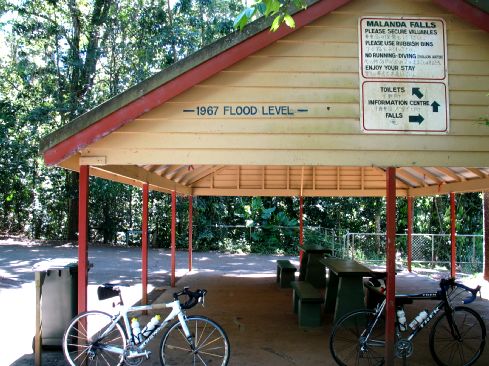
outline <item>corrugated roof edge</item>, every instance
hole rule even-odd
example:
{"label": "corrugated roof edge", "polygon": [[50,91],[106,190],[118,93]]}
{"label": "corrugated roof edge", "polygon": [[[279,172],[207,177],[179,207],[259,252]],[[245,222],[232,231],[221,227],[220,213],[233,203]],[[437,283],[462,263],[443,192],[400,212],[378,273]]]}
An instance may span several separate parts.
{"label": "corrugated roof edge", "polygon": [[[237,31],[223,37],[183,59],[171,65],[145,80],[133,86],[74,119],[65,125],[42,138],[40,144],[40,152],[43,153],[69,137],[86,128],[112,113],[181,75],[186,72],[255,35],[269,28],[273,20],[272,18],[266,18],[262,17],[246,26],[242,31]],[[308,7],[320,2],[329,0],[306,0]],[[303,10],[293,8],[292,15]]]}

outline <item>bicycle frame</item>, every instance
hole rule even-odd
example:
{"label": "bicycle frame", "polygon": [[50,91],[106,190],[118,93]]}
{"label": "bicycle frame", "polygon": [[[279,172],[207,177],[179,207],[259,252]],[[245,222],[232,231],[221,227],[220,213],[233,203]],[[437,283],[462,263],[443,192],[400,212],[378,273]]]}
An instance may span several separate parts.
{"label": "bicycle frame", "polygon": [[[190,332],[185,320],[185,315],[181,308],[179,299],[169,303],[138,306],[128,306],[130,307],[120,306],[120,312],[112,317],[112,323],[100,336],[101,339],[108,335],[122,318],[127,336],[128,344],[137,347],[137,352],[132,353],[127,357],[138,357],[142,355],[139,352],[143,351],[152,339],[175,318],[177,317],[182,327],[184,333],[187,338],[190,338]],[[131,328],[128,314],[141,311],[165,309],[166,308],[171,308],[171,311],[168,315],[154,331],[150,335],[149,337],[139,344],[134,344],[134,335]],[[123,354],[125,350],[120,348],[107,345],[103,347],[106,351],[119,354]]]}
{"label": "bicycle frame", "polygon": [[[452,308],[448,298],[443,299],[435,306],[433,308],[425,320],[412,330],[408,337],[404,338],[408,341],[412,341],[422,329],[430,323],[442,309],[451,314]],[[362,334],[362,336],[369,345],[373,345],[377,343],[383,346],[385,342],[376,340],[375,342],[368,342],[371,332],[374,328],[385,308],[386,304],[386,298],[381,303],[377,305],[375,317],[365,330],[368,334]],[[440,300],[440,293],[421,293],[423,294],[401,296],[398,298],[403,298],[411,300]],[[400,330],[396,326],[396,339],[403,339]],[[451,320],[451,316],[449,315],[449,319]],[[457,329],[454,330],[458,333]],[[450,324],[452,328],[454,326]]]}

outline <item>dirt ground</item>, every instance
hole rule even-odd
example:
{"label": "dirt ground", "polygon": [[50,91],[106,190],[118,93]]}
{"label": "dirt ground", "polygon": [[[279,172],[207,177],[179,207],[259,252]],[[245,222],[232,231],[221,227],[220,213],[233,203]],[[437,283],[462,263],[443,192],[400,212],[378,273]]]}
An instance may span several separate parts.
{"label": "dirt ground", "polygon": [[[198,306],[188,312],[206,315],[221,324],[228,334],[231,345],[231,356],[230,365],[334,365],[328,349],[328,342],[331,331],[331,318],[325,315],[321,327],[313,329],[300,329],[297,324],[297,318],[292,311],[292,289],[279,289],[275,282],[275,262],[278,256],[244,255],[229,255],[217,253],[194,253],[194,271],[187,272],[187,252],[177,252],[177,287],[205,288],[209,291],[204,309]],[[0,331],[0,365],[33,365],[32,340],[34,333],[34,290],[32,265],[48,258],[76,258],[76,248],[68,245],[41,246],[0,240],[0,309],[3,315],[2,329],[10,329],[10,332]],[[99,308],[110,312],[110,300],[98,302],[95,293],[98,283],[118,281],[132,285],[122,290],[126,303],[134,303],[140,298],[140,248],[106,248],[94,247],[89,249],[89,261],[95,265],[89,272],[89,308]],[[154,294],[162,294],[154,301],[159,302],[169,301],[173,290],[167,286],[170,261],[169,251],[153,249],[149,255],[150,284]],[[438,282],[427,277],[403,272],[397,275],[397,292],[415,292],[435,290]],[[433,364],[428,348],[429,329],[425,329],[414,343],[414,356],[408,360],[408,365],[429,365]],[[489,317],[489,284],[476,276],[468,276],[463,279],[467,285],[483,284],[483,298],[469,305],[482,314],[487,326]],[[43,365],[65,365],[61,352],[43,352]],[[420,301],[406,307],[408,320],[412,318],[423,308],[431,308],[434,304],[428,301]],[[158,347],[160,342],[156,338],[151,346],[152,357],[142,365],[159,365]],[[487,349],[477,365],[489,365],[489,353]],[[298,266],[298,257],[287,257],[294,263]]]}

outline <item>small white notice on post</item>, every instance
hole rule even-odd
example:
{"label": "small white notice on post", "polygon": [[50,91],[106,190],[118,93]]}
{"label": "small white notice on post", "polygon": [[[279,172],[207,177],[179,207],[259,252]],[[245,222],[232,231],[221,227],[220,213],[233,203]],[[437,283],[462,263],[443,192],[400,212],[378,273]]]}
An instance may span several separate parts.
{"label": "small white notice on post", "polygon": [[435,18],[391,17],[369,17],[360,17],[359,24],[361,127],[364,132],[379,133],[403,133],[434,134],[447,133],[449,129],[448,86],[446,44],[446,26],[443,19]]}

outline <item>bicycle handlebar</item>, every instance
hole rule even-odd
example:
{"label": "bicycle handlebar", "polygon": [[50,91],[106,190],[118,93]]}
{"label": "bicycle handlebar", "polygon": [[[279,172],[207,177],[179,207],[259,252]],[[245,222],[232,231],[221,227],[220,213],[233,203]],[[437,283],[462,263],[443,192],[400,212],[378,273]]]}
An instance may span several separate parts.
{"label": "bicycle handlebar", "polygon": [[207,294],[207,290],[205,289],[198,289],[195,291],[190,291],[188,287],[186,287],[182,290],[174,293],[173,296],[175,300],[179,300],[179,297],[183,295],[187,295],[188,297],[187,301],[183,303],[180,305],[182,309],[189,309],[193,307],[198,303],[200,302],[204,303],[205,299],[205,295]]}
{"label": "bicycle handlebar", "polygon": [[448,290],[449,287],[457,287],[462,289],[470,293],[470,295],[464,299],[462,300],[463,304],[468,304],[472,302],[476,299],[478,291],[479,292],[480,292],[481,286],[479,285],[475,288],[473,289],[460,283],[455,282],[455,278],[451,277],[453,278],[443,279],[440,282],[440,286],[444,291]]}

